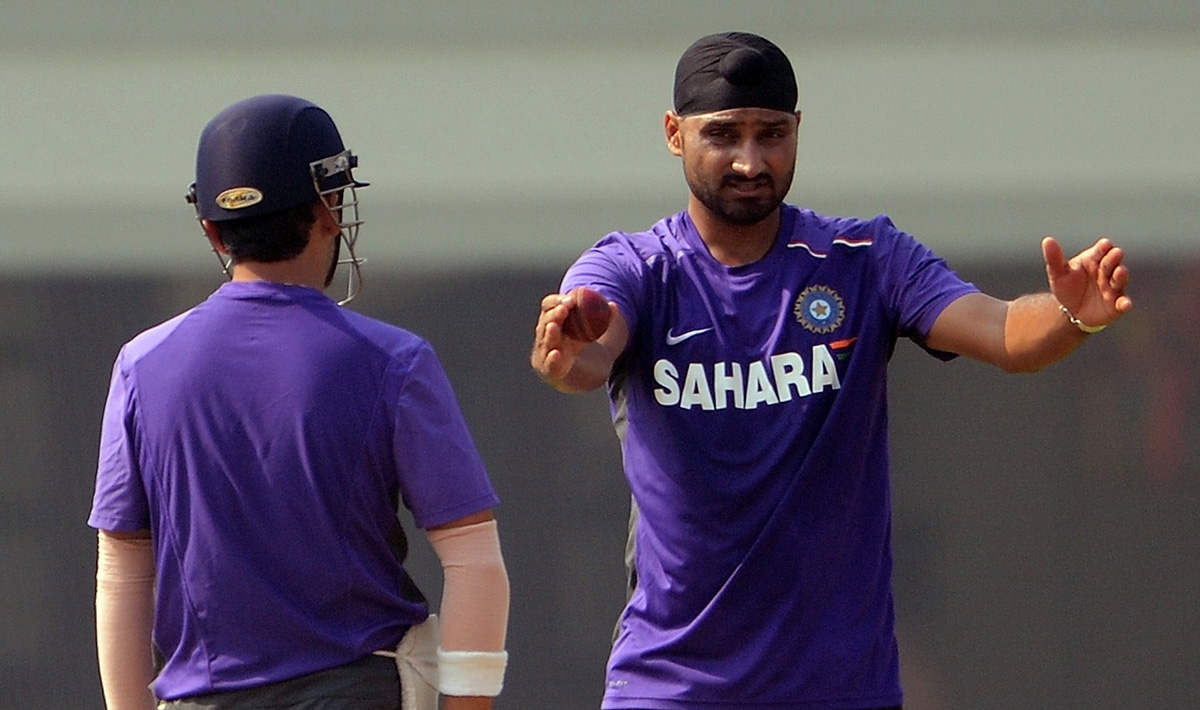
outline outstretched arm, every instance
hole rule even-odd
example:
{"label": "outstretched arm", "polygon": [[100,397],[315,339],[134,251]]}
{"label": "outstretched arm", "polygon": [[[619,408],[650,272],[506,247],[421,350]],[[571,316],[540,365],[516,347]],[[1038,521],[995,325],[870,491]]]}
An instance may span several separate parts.
{"label": "outstretched arm", "polygon": [[1041,242],[1050,292],[1023,296],[1008,302],[980,293],[966,295],[948,306],[933,324],[926,342],[929,347],[956,353],[996,365],[1009,372],[1030,372],[1038,370],[1069,354],[1087,337],[1087,332],[1110,324],[1133,308],[1132,300],[1124,293],[1129,281],[1129,269],[1124,263],[1124,251],[1103,237],[1068,261],[1055,238],[1047,237]]}
{"label": "outstretched arm", "polygon": [[606,381],[618,356],[622,353],[628,340],[628,327],[617,306],[610,302],[611,317],[608,328],[596,341],[588,342],[571,338],[563,334],[563,323],[576,302],[569,295],[554,293],[542,298],[541,310],[535,330],[535,339],[531,354],[531,366],[542,379],[560,391],[570,393],[588,392],[602,386]]}

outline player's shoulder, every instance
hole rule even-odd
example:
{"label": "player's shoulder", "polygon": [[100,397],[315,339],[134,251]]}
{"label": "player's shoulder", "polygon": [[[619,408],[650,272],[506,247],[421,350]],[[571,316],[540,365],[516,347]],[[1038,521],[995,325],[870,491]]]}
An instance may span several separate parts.
{"label": "player's shoulder", "polygon": [[636,231],[616,231],[610,232],[593,245],[592,249],[615,256],[624,255],[644,261],[652,258],[657,255],[673,253],[685,239],[685,231],[688,227],[688,219],[685,212],[679,212],[659,220],[647,229]]}
{"label": "player's shoulder", "polygon": [[579,285],[596,285],[608,283],[618,289],[639,289],[639,285],[653,279],[652,275],[670,267],[675,255],[684,249],[685,238],[681,231],[686,218],[682,212],[662,219],[649,228],[641,231],[612,231],[584,251],[567,270],[562,285],[564,289]]}
{"label": "player's shoulder", "polygon": [[354,353],[364,367],[378,372],[385,387],[404,389],[414,382],[426,382],[445,379],[444,366],[434,346],[426,337],[401,326],[342,307],[341,312],[346,323],[353,329],[362,344]]}
{"label": "player's shoulder", "polygon": [[364,344],[392,358],[405,358],[431,348],[427,340],[422,336],[399,325],[346,308],[340,308],[338,311],[344,321]]}
{"label": "player's shoulder", "polygon": [[881,213],[869,218],[830,215],[817,212],[813,209],[784,205],[784,223],[787,228],[788,247],[801,248],[819,259],[834,253],[886,249],[899,231],[889,216]]}
{"label": "player's shoulder", "polygon": [[120,359],[128,368],[153,351],[162,343],[168,339],[195,309],[193,307],[165,321],[141,331],[125,343],[121,349]]}

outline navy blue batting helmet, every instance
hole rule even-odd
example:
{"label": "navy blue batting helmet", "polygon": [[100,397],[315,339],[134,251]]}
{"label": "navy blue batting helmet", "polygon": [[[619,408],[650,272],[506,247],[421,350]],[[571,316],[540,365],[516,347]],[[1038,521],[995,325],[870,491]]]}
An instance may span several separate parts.
{"label": "navy blue batting helmet", "polygon": [[196,176],[189,200],[194,202],[199,218],[215,221],[225,221],[268,214],[312,201],[325,194],[348,187],[360,187],[367,184],[353,180],[351,171],[357,164],[357,158],[347,150],[331,117],[317,105],[296,96],[272,94],[252,97],[233,104],[216,115],[207,125],[200,136],[196,161]]}

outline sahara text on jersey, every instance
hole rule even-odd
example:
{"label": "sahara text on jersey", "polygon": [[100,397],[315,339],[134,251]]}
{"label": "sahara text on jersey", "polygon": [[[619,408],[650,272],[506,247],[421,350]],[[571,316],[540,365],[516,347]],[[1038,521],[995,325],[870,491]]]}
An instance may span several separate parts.
{"label": "sahara text on jersey", "polygon": [[686,410],[696,406],[704,410],[721,410],[731,406],[737,409],[754,409],[762,405],[773,405],[789,401],[795,396],[804,397],[829,389],[836,390],[841,388],[835,357],[826,344],[817,344],[812,347],[810,374],[806,374],[804,360],[798,352],[788,352],[772,355],[765,360],[756,360],[746,363],[720,361],[711,364],[711,376],[704,363],[690,362],[683,368],[685,372],[681,386],[678,366],[666,358],[655,361],[653,376],[657,386],[654,391],[655,400],[662,406],[678,406]]}

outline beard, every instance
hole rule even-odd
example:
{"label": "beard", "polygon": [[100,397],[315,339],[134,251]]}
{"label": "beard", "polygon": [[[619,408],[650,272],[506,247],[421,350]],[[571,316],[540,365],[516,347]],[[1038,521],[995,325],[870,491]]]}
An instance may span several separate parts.
{"label": "beard", "polygon": [[[693,195],[711,212],[723,221],[740,226],[753,225],[772,215],[782,202],[790,187],[795,170],[789,171],[778,185],[772,176],[764,174],[751,178],[730,174],[723,175],[718,181],[706,181],[685,169],[685,178]],[[751,184],[768,188],[765,196],[743,197],[722,195],[722,189]]]}

